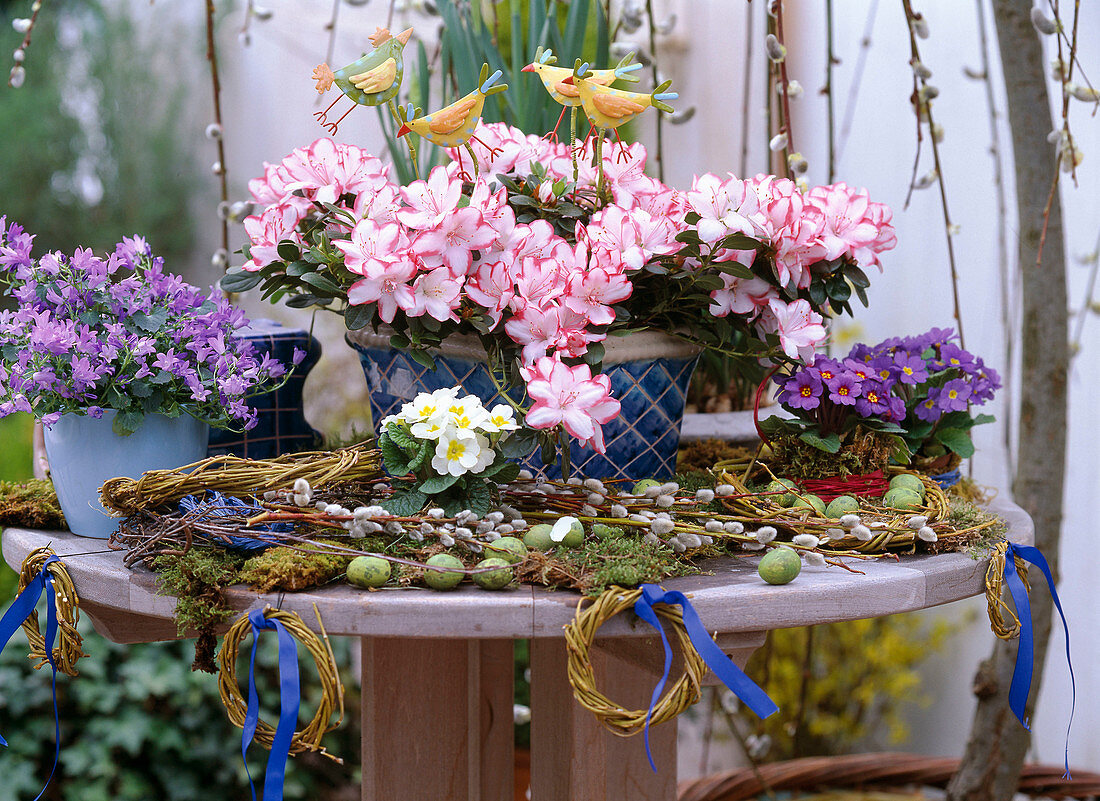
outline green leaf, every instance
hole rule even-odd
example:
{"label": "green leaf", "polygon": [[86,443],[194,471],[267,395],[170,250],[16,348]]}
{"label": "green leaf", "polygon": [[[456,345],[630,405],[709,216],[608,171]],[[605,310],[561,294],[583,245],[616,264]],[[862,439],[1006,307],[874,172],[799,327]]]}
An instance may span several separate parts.
{"label": "green leaf", "polygon": [[234,293],[240,293],[251,289],[258,285],[264,277],[262,271],[241,271],[231,271],[222,276],[219,282],[219,287],[223,292]]}
{"label": "green leaf", "polygon": [[459,477],[453,475],[447,474],[445,475],[438,475],[427,478],[418,485],[418,489],[422,492],[429,495],[434,495],[442,492],[450,488],[458,481]]}
{"label": "green leaf", "polygon": [[956,428],[944,428],[935,432],[934,439],[963,458],[967,458],[973,455],[975,448],[968,432],[962,429]]}
{"label": "green leaf", "polygon": [[479,480],[474,480],[469,483],[466,496],[467,507],[478,516],[483,516],[492,510],[492,494],[488,485],[485,481]]}
{"label": "green leaf", "polygon": [[827,280],[825,288],[830,299],[840,302],[845,302],[851,297],[852,291],[851,287],[842,277],[836,276]]}
{"label": "green leaf", "polygon": [[396,517],[411,517],[423,510],[428,501],[428,496],[418,490],[403,487],[394,491],[393,495],[380,505]]}
{"label": "green leaf", "polygon": [[416,472],[423,466],[429,462],[431,455],[434,451],[434,443],[427,440],[421,440],[419,449],[410,462],[409,467],[410,472]]}
{"label": "green leaf", "polygon": [[434,372],[436,369],[436,365],[433,358],[424,350],[420,349],[411,349],[409,352],[410,356],[418,363]]}
{"label": "green leaf", "polygon": [[753,279],[755,276],[751,269],[735,261],[716,262],[712,266],[724,273],[729,274],[744,279]]}
{"label": "green leaf", "polygon": [[285,270],[286,275],[292,277],[300,277],[314,272],[316,263],[311,263],[307,261],[298,260],[287,264]]}
{"label": "green leaf", "polygon": [[378,439],[378,445],[381,451],[385,467],[388,473],[393,476],[401,476],[409,474],[409,460],[405,452],[394,443],[388,433],[384,432]]}
{"label": "green leaf", "polygon": [[900,464],[908,464],[918,447],[912,446],[904,437],[897,435],[890,435],[885,438],[891,444],[891,452],[890,457],[896,462]]}
{"label": "green leaf", "polygon": [[727,236],[719,241],[718,247],[736,250],[754,250],[761,247],[761,243],[757,240],[750,237],[742,233],[735,233]]}
{"label": "green leaf", "polygon": [[499,466],[493,465],[481,474],[483,477],[492,478],[495,483],[502,484],[508,483],[514,481],[518,476],[521,469],[519,464],[515,462],[503,461]]}
{"label": "green leaf", "polygon": [[842,267],[842,271],[845,276],[855,287],[866,288],[870,286],[870,280],[864,271],[853,263],[847,263]]}
{"label": "green leaf", "polygon": [[323,305],[327,302],[326,299],[310,294],[300,294],[292,297],[284,302],[290,308],[294,308],[299,309],[306,308],[312,305]]}
{"label": "green leaf", "polygon": [[592,366],[597,366],[601,364],[605,356],[605,347],[602,342],[594,342],[589,344],[583,358],[586,363]]}
{"label": "green leaf", "polygon": [[799,435],[799,439],[816,448],[834,454],[838,452],[840,448],[840,438],[835,432],[823,437],[813,431],[805,431]]}
{"label": "green leaf", "polygon": [[529,457],[537,447],[537,435],[534,431],[525,428],[515,432],[499,446],[499,452],[507,457],[520,459]]}
{"label": "green leaf", "polygon": [[414,438],[396,422],[389,422],[386,428],[386,432],[390,439],[402,450],[411,456],[415,454],[419,449],[419,442]]}
{"label": "green leaf", "polygon": [[277,253],[280,259],[286,262],[290,262],[298,260],[301,254],[297,245],[289,240],[282,240],[277,247]]}
{"label": "green leaf", "polygon": [[711,274],[699,274],[694,277],[694,283],[699,289],[708,292],[724,289],[725,284],[719,276]]}
{"label": "green leaf", "polygon": [[780,434],[801,432],[804,428],[804,424],[785,418],[780,417],[775,414],[763,420],[759,421],[759,425],[764,434],[770,438]]}
{"label": "green leaf", "polygon": [[344,292],[336,283],[326,276],[322,274],[314,272],[308,272],[301,276],[302,282],[334,296],[341,296]]}
{"label": "green leaf", "polygon": [[363,304],[359,305],[350,305],[345,308],[344,313],[344,320],[346,328],[353,331],[362,329],[370,323],[374,315],[374,308],[372,304]]}
{"label": "green leaf", "polygon": [[996,418],[992,415],[982,413],[973,418],[972,426],[973,425],[985,424],[995,422]]}
{"label": "green leaf", "polygon": [[826,289],[824,284],[819,281],[814,281],[809,285],[808,292],[810,301],[816,306],[820,306],[824,304],[826,300]]}
{"label": "green leaf", "polygon": [[112,430],[117,434],[121,436],[128,436],[134,433],[141,427],[144,417],[142,413],[135,411],[122,411],[116,415],[112,424]]}

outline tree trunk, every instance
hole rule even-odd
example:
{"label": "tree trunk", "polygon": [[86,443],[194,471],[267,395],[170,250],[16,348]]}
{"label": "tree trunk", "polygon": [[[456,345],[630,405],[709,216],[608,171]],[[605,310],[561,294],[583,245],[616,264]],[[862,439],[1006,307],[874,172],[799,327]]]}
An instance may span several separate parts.
{"label": "tree trunk", "polygon": [[[1066,273],[1061,210],[1057,192],[1051,206],[1041,265],[1035,264],[1043,226],[1043,212],[1056,168],[1047,135],[1054,126],[1050,112],[1044,58],[1039,36],[1030,23],[1031,0],[993,0],[994,18],[1004,74],[1014,156],[1019,227],[1018,258],[1022,275],[1021,392],[1017,470],[1012,487],[1015,499],[1034,519],[1036,542],[1057,578],[1058,552],[1062,519],[1067,411],[1067,379],[1068,361]],[[1011,800],[1031,738],[1008,707],[1008,694],[1018,641],[997,641],[992,656],[979,666],[973,688],[979,700],[964,758],[948,789],[948,801]],[[1031,716],[1042,675],[1052,619],[1052,599],[1042,579],[1033,582],[1031,606],[1035,638],[1035,668],[1027,712]]]}

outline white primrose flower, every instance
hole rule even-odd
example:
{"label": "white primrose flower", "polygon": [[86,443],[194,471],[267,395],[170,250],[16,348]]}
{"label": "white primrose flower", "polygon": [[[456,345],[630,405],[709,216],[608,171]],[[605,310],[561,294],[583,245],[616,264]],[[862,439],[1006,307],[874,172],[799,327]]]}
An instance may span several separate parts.
{"label": "white primrose flower", "polygon": [[514,411],[511,406],[504,404],[497,404],[488,413],[487,417],[481,424],[480,429],[488,433],[503,432],[508,432],[519,429],[519,425],[514,418]]}
{"label": "white primrose flower", "polygon": [[448,429],[439,439],[431,463],[434,470],[440,475],[460,476],[476,468],[482,459],[483,445],[478,441],[487,442],[473,431],[453,429]]}
{"label": "white primrose flower", "polygon": [[447,431],[447,419],[439,415],[439,417],[432,417],[425,420],[413,423],[410,428],[410,432],[413,437],[424,440],[438,441]]}

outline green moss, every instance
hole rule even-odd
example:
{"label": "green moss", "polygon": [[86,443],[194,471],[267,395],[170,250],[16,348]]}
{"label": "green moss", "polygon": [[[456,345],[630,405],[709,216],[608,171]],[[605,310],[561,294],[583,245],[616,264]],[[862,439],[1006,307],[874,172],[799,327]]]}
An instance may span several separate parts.
{"label": "green moss", "polygon": [[804,442],[794,435],[777,435],[770,444],[774,455],[772,466],[773,472],[798,480],[806,478],[816,479],[836,476],[859,475],[886,469],[890,455],[896,445],[895,439],[890,435],[858,428],[842,436],[840,452],[833,454],[816,448]]}
{"label": "green moss", "polygon": [[[299,591],[325,584],[345,571],[352,557],[322,552],[308,553],[287,547],[275,547],[249,559],[239,574],[240,581],[247,583],[258,592],[269,592],[274,590]],[[302,544],[299,548],[312,551],[311,544]],[[326,541],[318,540],[318,544]]]}
{"label": "green moss", "polygon": [[181,635],[189,630],[208,631],[234,617],[235,613],[226,606],[223,589],[238,582],[238,573],[244,558],[219,548],[205,548],[193,547],[183,555],[160,555],[153,560],[153,568],[158,571],[158,583],[161,593],[177,597],[176,620]]}
{"label": "green moss", "polygon": [[31,480],[24,483],[0,482],[0,527],[15,526],[53,530],[65,529],[66,525],[52,483],[44,480]]}
{"label": "green moss", "polygon": [[559,549],[555,555],[573,571],[585,575],[584,590],[588,595],[597,595],[610,585],[633,586],[647,582],[658,582],[669,577],[700,572],[693,565],[680,559],[667,548],[648,545],[637,538],[624,536],[586,542],[583,548],[575,550]]}

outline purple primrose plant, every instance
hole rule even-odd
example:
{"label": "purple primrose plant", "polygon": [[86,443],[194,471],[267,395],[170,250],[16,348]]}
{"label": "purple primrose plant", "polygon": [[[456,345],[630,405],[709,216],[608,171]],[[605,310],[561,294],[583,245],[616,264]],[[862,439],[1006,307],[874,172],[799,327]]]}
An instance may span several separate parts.
{"label": "purple primrose plant", "polygon": [[[287,370],[266,354],[257,359],[250,342],[232,337],[235,330],[248,323],[243,313],[213,292],[205,293],[163,269],[163,259],[154,255],[142,237],[125,238],[106,259],[80,248],[70,256],[56,252],[32,258],[32,236],[0,215],[0,283],[19,306],[0,312],[0,416],[29,411],[49,426],[67,412],[101,418],[105,409],[117,410],[112,428],[121,435],[139,429],[145,414],[157,413],[175,417],[186,412],[217,427],[251,428],[257,413],[245,403],[248,396],[273,387]],[[295,353],[296,363],[306,354]]]}
{"label": "purple primrose plant", "polygon": [[896,437],[896,454],[936,458],[950,452],[966,458],[975,451],[969,432],[974,425],[993,421],[992,415],[972,415],[971,407],[986,404],[1001,385],[997,372],[956,344],[954,330],[934,328],[916,337],[892,338],[872,347],[858,343],[842,360],[817,355],[812,364],[804,366],[779,381],[778,402],[796,417],[787,421],[774,416],[761,424],[767,434],[796,434],[803,442],[830,453],[839,452],[845,436],[860,427]]}

